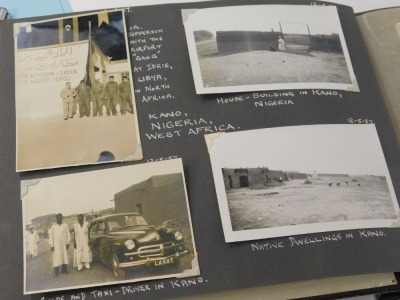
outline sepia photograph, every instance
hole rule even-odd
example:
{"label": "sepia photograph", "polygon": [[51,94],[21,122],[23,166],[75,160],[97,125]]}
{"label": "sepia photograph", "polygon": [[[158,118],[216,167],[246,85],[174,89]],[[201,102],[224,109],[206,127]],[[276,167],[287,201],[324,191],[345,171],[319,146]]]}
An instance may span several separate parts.
{"label": "sepia photograph", "polygon": [[322,232],[351,229],[386,227],[398,227],[399,206],[374,124],[351,125],[315,125],[284,127],[229,133],[206,135],[226,242],[230,242]]}
{"label": "sepia photograph", "polygon": [[336,7],[332,6],[271,5],[248,5],[244,6],[221,7],[202,9],[182,10],[182,14],[196,91],[199,94],[236,92],[283,89],[310,89],[317,88],[336,89],[359,92],[357,81],[351,63]]}
{"label": "sepia photograph", "polygon": [[16,132],[16,171],[23,171],[118,161],[141,160],[143,156],[140,141],[128,44],[123,10],[113,10],[35,22],[14,23],[15,61]]}
{"label": "sepia photograph", "polygon": [[24,261],[24,293],[29,294],[96,286],[170,278],[181,278],[201,275],[195,246],[182,164],[180,159],[166,161],[135,165],[67,175],[21,181],[21,195],[23,215]]}

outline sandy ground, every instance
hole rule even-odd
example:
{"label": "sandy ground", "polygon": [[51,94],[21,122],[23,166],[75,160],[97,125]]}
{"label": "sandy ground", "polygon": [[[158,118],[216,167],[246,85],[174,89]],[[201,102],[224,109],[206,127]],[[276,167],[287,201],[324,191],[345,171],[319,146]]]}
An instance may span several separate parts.
{"label": "sandy ground", "polygon": [[[288,52],[258,51],[239,53],[221,56],[213,53],[216,49],[214,41],[204,42],[204,41],[197,45],[199,57],[199,61],[203,82],[205,87],[216,87],[259,84],[284,83],[314,82],[335,83],[342,83],[351,84],[351,81],[344,55],[340,53],[333,53],[318,51],[313,51],[309,53],[303,51],[303,55],[290,53],[290,45],[288,45]],[[300,52],[296,48],[294,52]]]}
{"label": "sandy ground", "polygon": [[[264,189],[252,190],[248,188],[234,189],[227,191],[227,197],[233,230],[256,229],[292,225],[337,221],[354,220],[385,219],[396,218],[388,188],[385,180],[373,179],[375,180],[357,178],[357,183],[346,178],[337,178],[321,177],[317,179],[312,179],[312,184],[304,184],[304,180],[292,180],[279,187]],[[333,182],[333,186],[329,187],[328,182]],[[335,186],[340,181],[340,187]],[[349,186],[345,183],[347,179]]]}
{"label": "sandy ground", "polygon": [[34,121],[27,119],[19,119],[17,128],[17,170],[25,170],[43,168],[47,168],[70,165],[93,163],[97,161],[101,152],[106,151],[112,152],[116,160],[124,160],[130,155],[134,154],[138,145],[134,115],[128,113],[125,115],[94,117],[84,117],[80,118],[76,114],[73,119],[63,120],[62,115],[45,118]]}
{"label": "sandy ground", "polygon": [[[52,258],[52,253],[48,244],[48,239],[41,238],[39,243],[38,256],[34,258],[26,257],[26,291],[30,292],[42,290],[59,289],[92,285],[102,285],[115,283],[115,279],[110,268],[96,261],[92,262],[90,270],[85,269],[81,272],[72,266],[73,256],[73,246],[69,250],[69,259],[70,263],[68,267],[69,274],[63,274],[56,278],[53,273]],[[168,276],[168,274],[173,274],[180,273],[191,268],[191,262],[195,256],[190,254],[181,258],[178,267],[172,266],[144,268],[128,271],[127,275],[125,280],[134,282],[145,280],[146,278],[158,276]],[[189,251],[193,252],[192,248],[188,247]]]}

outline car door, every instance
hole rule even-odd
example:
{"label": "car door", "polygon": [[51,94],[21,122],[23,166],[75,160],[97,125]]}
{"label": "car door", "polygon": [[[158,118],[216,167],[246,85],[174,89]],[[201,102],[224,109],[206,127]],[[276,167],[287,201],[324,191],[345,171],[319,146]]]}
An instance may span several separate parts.
{"label": "car door", "polygon": [[105,223],[103,220],[99,220],[97,221],[96,222],[96,226],[91,231],[90,235],[92,243],[92,248],[93,254],[96,258],[104,263],[107,263],[107,254],[105,250],[106,248],[107,250],[107,238],[105,235]]}
{"label": "car door", "polygon": [[89,246],[91,249],[92,253],[95,258],[99,258],[98,236],[98,223],[99,222],[95,221],[93,223],[92,221],[89,231]]}

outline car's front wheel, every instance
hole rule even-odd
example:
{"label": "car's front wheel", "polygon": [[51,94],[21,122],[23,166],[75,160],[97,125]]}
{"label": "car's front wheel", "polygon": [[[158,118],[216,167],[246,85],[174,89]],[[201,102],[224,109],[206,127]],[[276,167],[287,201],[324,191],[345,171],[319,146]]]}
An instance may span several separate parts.
{"label": "car's front wheel", "polygon": [[112,268],[113,274],[116,279],[121,280],[125,278],[126,274],[126,270],[117,266],[119,266],[119,261],[118,257],[114,252],[112,255]]}

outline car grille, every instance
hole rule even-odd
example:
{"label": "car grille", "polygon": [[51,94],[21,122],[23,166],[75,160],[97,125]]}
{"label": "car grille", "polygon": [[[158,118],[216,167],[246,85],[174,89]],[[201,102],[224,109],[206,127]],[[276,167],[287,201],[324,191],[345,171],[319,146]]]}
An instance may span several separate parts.
{"label": "car grille", "polygon": [[172,242],[169,242],[161,244],[144,246],[139,247],[137,253],[139,257],[144,258],[151,257],[164,256],[165,254],[174,253],[175,244]]}

